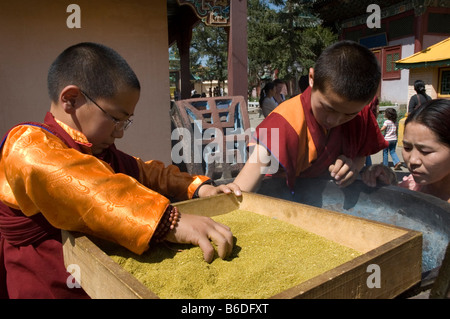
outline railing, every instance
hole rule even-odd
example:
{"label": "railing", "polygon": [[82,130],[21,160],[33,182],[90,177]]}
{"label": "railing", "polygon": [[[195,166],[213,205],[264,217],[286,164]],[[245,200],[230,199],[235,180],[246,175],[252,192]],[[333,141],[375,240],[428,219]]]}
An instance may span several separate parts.
{"label": "railing", "polygon": [[252,110],[256,108],[259,108],[259,102],[250,102],[249,100],[248,105],[248,110]]}
{"label": "railing", "polygon": [[394,108],[397,112],[399,111],[399,107],[398,103],[395,103],[395,105],[383,106],[379,106],[378,108],[380,112],[384,112],[387,108]]}
{"label": "railing", "polygon": [[262,110],[259,105],[259,102],[250,102],[250,100],[247,104],[248,113],[255,113],[259,115],[260,118],[262,115]]}

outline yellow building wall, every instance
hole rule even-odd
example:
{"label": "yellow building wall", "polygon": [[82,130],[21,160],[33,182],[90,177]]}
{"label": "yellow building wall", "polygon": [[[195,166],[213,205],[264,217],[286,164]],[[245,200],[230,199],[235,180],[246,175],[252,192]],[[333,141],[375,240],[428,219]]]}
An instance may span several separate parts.
{"label": "yellow building wall", "polygon": [[[125,137],[116,142],[119,149],[146,160],[157,159],[170,164],[170,120],[169,115],[170,101],[169,97],[167,4],[165,0],[97,0],[93,1],[83,0],[37,0],[0,1],[0,132],[2,136],[12,125],[26,121],[43,121],[45,113],[49,110],[50,102],[48,97],[46,79],[49,66],[60,52],[69,46],[84,41],[98,42],[111,47],[120,53],[128,62],[136,73],[141,83],[141,97],[135,112],[134,124],[126,131]],[[73,11],[67,12],[67,8],[72,2],[80,6],[81,28],[69,28],[66,21]]]}

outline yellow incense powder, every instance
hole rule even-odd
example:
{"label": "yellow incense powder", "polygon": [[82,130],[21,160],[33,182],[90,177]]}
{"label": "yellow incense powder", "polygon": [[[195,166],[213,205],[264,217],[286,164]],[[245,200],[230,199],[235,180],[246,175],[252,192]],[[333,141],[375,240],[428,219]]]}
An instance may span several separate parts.
{"label": "yellow incense powder", "polygon": [[214,220],[229,226],[235,237],[235,246],[231,256],[226,261],[216,257],[211,264],[205,262],[200,248],[186,245],[166,244],[155,245],[142,255],[138,256],[121,247],[103,249],[107,254],[161,298],[186,298],[190,299],[201,298],[236,298],[245,299],[270,297],[348,261],[358,256],[359,252],[285,222],[258,214],[240,210],[214,217]]}

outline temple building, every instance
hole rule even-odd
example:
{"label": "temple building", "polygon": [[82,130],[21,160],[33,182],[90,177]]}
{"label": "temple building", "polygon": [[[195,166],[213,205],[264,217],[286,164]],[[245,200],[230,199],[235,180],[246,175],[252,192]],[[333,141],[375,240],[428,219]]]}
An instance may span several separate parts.
{"label": "temple building", "polygon": [[60,53],[69,46],[82,42],[97,42],[112,47],[124,57],[135,71],[141,83],[141,96],[135,112],[135,120],[123,139],[116,141],[118,148],[145,160],[158,159],[167,164],[171,163],[170,83],[169,76],[169,46],[176,41],[181,53],[181,98],[187,98],[190,92],[189,49],[192,29],[197,23],[224,26],[229,34],[228,53],[228,94],[247,96],[247,35],[246,30],[247,0],[132,0],[127,1],[113,0],[89,0],[66,1],[42,0],[40,1],[0,1],[0,56],[2,60],[0,68],[0,91],[1,101],[0,132],[5,132],[14,125],[26,121],[42,121],[50,106],[50,102],[47,92],[47,75],[49,66]]}
{"label": "temple building", "polygon": [[[444,40],[450,36],[450,5],[449,1],[427,0],[392,0],[380,1],[366,0],[354,1],[332,0],[315,0],[314,5],[315,10],[323,20],[324,24],[333,28],[339,35],[340,39],[354,40],[370,48],[376,55],[382,68],[382,80],[380,94],[380,100],[401,104],[407,104],[411,95],[411,86],[418,75],[418,69],[415,71],[395,65],[396,61],[407,58]],[[432,78],[424,74],[428,94],[434,98],[438,97],[438,91],[432,88],[437,88],[442,81],[442,74],[447,74],[448,65],[434,65],[435,70]]]}

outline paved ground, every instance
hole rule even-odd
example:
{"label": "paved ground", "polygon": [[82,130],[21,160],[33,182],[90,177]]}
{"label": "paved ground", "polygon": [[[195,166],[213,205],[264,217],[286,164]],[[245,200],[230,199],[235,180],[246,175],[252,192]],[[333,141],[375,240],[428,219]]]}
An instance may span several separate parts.
{"label": "paved ground", "polygon": [[[250,123],[252,128],[255,128],[264,118],[262,114],[259,114],[255,112],[253,112],[249,114]],[[371,156],[372,162],[372,164],[379,164],[383,162],[383,152],[381,151]],[[398,180],[401,180],[403,176],[407,175],[408,171],[406,167],[402,167],[401,170],[394,171],[397,173]],[[402,152],[402,147],[397,147],[396,152],[401,162],[402,160],[403,163]],[[392,159],[389,155],[389,167],[393,167]]]}

